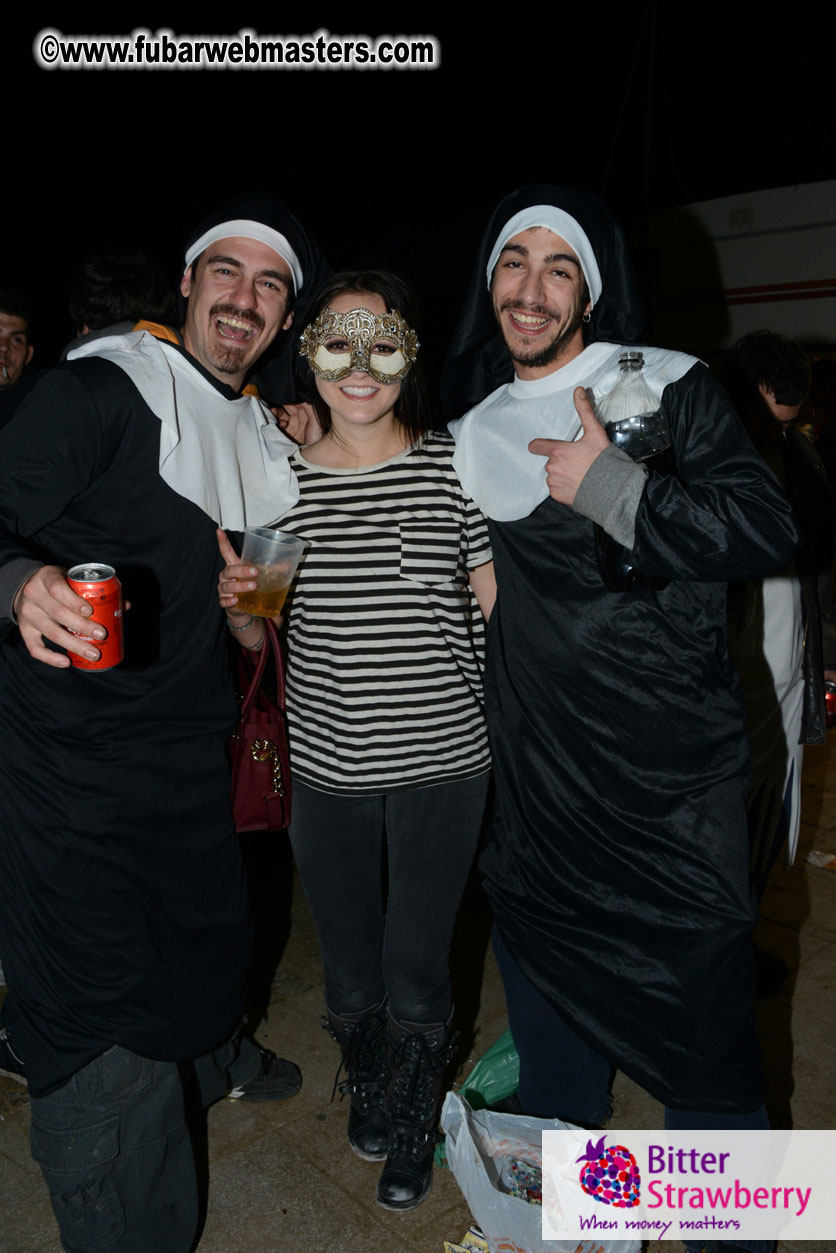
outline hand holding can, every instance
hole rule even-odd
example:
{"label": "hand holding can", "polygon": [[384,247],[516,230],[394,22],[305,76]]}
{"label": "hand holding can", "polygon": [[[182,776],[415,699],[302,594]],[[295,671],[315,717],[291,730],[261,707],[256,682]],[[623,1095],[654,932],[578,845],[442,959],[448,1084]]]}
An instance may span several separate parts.
{"label": "hand holding can", "polygon": [[75,654],[69,654],[72,666],[89,671],[100,671],[112,668],[121,662],[124,656],[123,625],[123,606],[121,584],[113,567],[100,563],[88,563],[75,566],[68,572],[67,581],[72,590],[91,604],[93,612],[88,621],[104,628],[107,633],[103,640],[73,632],[79,638],[89,642],[99,649],[100,657],[92,661]]}

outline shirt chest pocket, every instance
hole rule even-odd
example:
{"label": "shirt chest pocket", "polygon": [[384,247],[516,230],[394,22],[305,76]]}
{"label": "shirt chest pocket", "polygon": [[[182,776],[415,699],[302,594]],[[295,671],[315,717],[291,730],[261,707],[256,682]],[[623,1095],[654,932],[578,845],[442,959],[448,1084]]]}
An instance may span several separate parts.
{"label": "shirt chest pocket", "polygon": [[430,519],[425,521],[409,521],[399,523],[401,549],[400,566],[400,576],[411,581],[427,585],[449,584],[455,582],[459,574],[462,543],[462,529],[456,522]]}

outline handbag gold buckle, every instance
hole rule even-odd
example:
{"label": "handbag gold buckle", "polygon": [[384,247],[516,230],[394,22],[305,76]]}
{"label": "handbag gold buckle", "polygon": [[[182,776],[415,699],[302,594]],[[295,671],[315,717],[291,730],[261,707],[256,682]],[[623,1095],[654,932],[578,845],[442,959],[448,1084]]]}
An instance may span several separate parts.
{"label": "handbag gold buckle", "polygon": [[285,790],[282,775],[282,767],[276,745],[273,741],[266,739],[255,739],[250,746],[251,754],[254,760],[260,763],[269,762],[272,758],[273,764],[272,770],[273,778],[273,791],[283,797]]}
{"label": "handbag gold buckle", "polygon": [[271,740],[263,739],[257,739],[252,742],[250,750],[254,760],[258,762],[265,762],[276,756],[277,752],[275,744]]}

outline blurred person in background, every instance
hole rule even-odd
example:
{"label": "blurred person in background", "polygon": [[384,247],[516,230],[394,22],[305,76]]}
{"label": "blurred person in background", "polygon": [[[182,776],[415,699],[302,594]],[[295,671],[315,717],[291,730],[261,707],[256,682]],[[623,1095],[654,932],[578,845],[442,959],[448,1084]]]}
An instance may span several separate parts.
{"label": "blurred person in background", "polygon": [[0,428],[9,420],[22,400],[34,386],[37,376],[29,367],[34,353],[31,335],[31,303],[24,294],[11,288],[0,288]]}
{"label": "blurred person in background", "polygon": [[176,306],[171,283],[160,264],[155,258],[140,250],[127,250],[88,257],[77,268],[70,281],[69,313],[78,336],[62,351],[62,361],[77,347],[94,339],[133,331],[139,321],[170,325],[176,321]]}
{"label": "blurred person in background", "polygon": [[733,346],[724,363],[720,378],[760,455],[778,479],[798,518],[803,541],[793,561],[778,574],[731,585],[729,599],[729,646],[742,682],[752,756],[751,777],[747,798],[753,876],[758,896],[762,896],[769,872],[785,846],[787,863],[794,858],[800,826],[800,793],[803,744],[824,742],[826,730],[824,680],[836,677],[836,636],[830,616],[830,590],[836,503],[823,463],[809,439],[794,424],[810,389],[810,369],[802,347],[785,337],[765,329],[745,335]]}

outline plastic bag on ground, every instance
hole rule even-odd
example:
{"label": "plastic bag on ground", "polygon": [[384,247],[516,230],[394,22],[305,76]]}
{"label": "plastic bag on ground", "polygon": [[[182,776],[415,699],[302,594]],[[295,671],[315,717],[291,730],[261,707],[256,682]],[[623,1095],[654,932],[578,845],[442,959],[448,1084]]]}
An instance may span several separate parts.
{"label": "plastic bag on ground", "polygon": [[639,1253],[641,1240],[543,1240],[541,1232],[542,1208],[500,1189],[504,1164],[515,1157],[542,1168],[542,1130],[562,1129],[570,1125],[559,1121],[493,1113],[484,1109],[476,1111],[457,1093],[448,1092],[442,1110],[441,1125],[446,1137],[448,1163],[465,1197],[475,1220],[487,1239],[491,1253]]}

